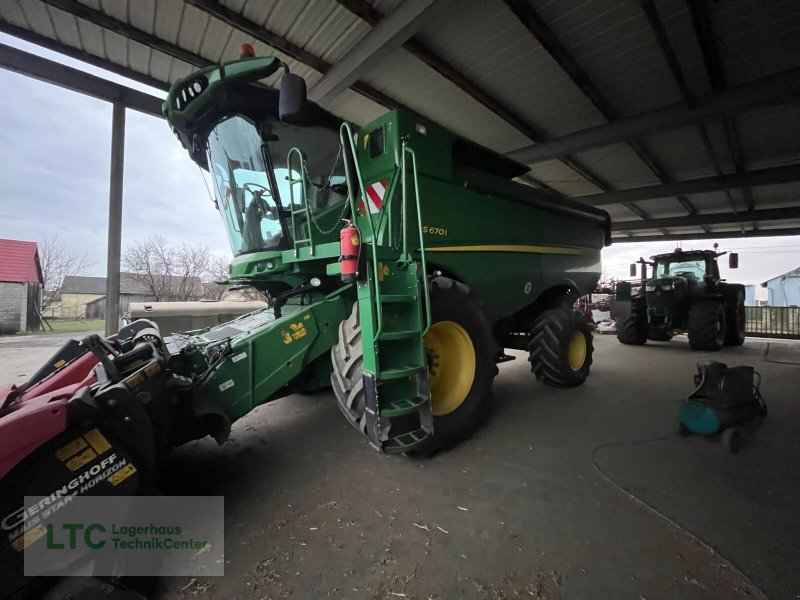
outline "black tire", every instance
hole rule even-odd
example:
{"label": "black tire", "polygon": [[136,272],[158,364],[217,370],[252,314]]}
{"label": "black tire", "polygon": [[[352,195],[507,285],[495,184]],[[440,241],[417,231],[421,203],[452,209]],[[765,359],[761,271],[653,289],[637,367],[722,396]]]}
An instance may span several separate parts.
{"label": "black tire", "polygon": [[[558,307],[543,312],[536,320],[533,327],[529,347],[529,358],[531,368],[537,379],[556,387],[574,387],[583,383],[589,374],[592,362],[593,340],[591,329],[583,316],[579,313],[563,307]],[[571,365],[569,356],[570,344],[575,334],[583,334],[585,345],[585,355],[580,365]]]}
{"label": "black tire", "polygon": [[[469,336],[475,352],[475,373],[471,387],[463,401],[454,411],[443,415],[433,415],[434,436],[423,452],[430,454],[436,450],[446,449],[461,440],[470,436],[483,419],[490,405],[492,380],[498,372],[495,360],[499,348],[493,337],[490,323],[478,300],[471,294],[467,286],[448,278],[438,277],[430,283],[430,293],[432,325],[442,321],[452,321],[461,326]],[[339,341],[331,351],[333,370],[331,381],[340,408],[349,422],[362,433],[366,434],[365,399],[362,375],[363,357],[357,304],[355,304],[351,316],[339,325]]]}
{"label": "black tire", "polygon": [[647,338],[648,340],[657,341],[671,341],[674,335],[673,330],[654,328],[656,327],[648,327]]}
{"label": "black tire", "polygon": [[689,309],[688,322],[688,334],[690,346],[694,349],[710,351],[716,351],[721,349],[724,343],[726,330],[726,316],[723,302],[712,300],[695,302]]}
{"label": "black tire", "polygon": [[619,342],[629,345],[641,345],[646,343],[648,337],[647,332],[646,302],[644,298],[632,298],[630,309],[631,314],[626,318],[617,321],[617,337]]}
{"label": "black tire", "polygon": [[739,285],[732,289],[732,293],[726,294],[726,331],[724,343],[730,346],[740,346],[744,344],[746,332],[745,333],[746,326],[745,295],[744,291]]}

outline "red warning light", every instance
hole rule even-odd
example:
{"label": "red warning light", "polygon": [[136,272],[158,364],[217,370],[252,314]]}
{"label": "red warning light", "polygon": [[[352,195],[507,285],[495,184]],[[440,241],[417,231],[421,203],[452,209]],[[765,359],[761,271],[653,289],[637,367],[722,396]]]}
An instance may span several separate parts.
{"label": "red warning light", "polygon": [[245,43],[240,46],[240,58],[242,59],[247,58],[251,58],[256,56],[255,51],[252,45],[248,43]]}

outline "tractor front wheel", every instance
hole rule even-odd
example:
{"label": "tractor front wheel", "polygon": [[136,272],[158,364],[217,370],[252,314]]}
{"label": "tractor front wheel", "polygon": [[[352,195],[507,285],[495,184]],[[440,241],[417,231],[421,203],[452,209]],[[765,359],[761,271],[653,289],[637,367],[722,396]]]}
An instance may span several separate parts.
{"label": "tractor front wheel", "polygon": [[589,373],[592,362],[593,342],[591,330],[583,315],[563,307],[557,307],[544,312],[535,320],[529,345],[529,360],[535,377],[549,385],[568,388],[578,386],[584,382]]}
{"label": "tractor front wheel", "polygon": [[648,338],[646,308],[646,301],[642,298],[632,298],[630,305],[630,314],[626,319],[617,319],[617,337],[619,342],[628,345],[640,345],[645,344]]}
{"label": "tractor front wheel", "polygon": [[692,305],[689,310],[688,321],[688,334],[690,346],[694,349],[710,351],[716,351],[721,349],[724,343],[726,331],[726,316],[724,303],[718,301],[700,301]]}
{"label": "tractor front wheel", "polygon": [[744,290],[738,289],[735,293],[726,298],[727,308],[726,312],[727,326],[725,337],[725,344],[732,346],[742,346],[745,340],[746,321],[745,298]]}

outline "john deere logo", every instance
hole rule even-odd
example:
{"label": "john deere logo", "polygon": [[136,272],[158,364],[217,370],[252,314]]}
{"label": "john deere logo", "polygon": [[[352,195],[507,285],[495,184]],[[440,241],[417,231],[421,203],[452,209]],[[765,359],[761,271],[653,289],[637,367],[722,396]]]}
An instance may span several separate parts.
{"label": "john deere logo", "polygon": [[282,334],[284,344],[290,344],[295,341],[307,335],[307,331],[304,324],[301,322],[289,324],[290,331],[283,331]]}

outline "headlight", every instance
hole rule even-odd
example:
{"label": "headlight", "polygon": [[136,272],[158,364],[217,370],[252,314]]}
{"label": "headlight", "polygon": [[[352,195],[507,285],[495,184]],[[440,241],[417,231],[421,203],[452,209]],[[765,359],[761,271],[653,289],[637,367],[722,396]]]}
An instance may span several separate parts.
{"label": "headlight", "polygon": [[674,289],[674,285],[672,284],[665,284],[661,286],[662,289],[666,291],[671,291]]}
{"label": "headlight", "polygon": [[655,291],[656,287],[656,285],[654,284],[647,284],[645,288],[646,290],[646,291],[650,292]]}

